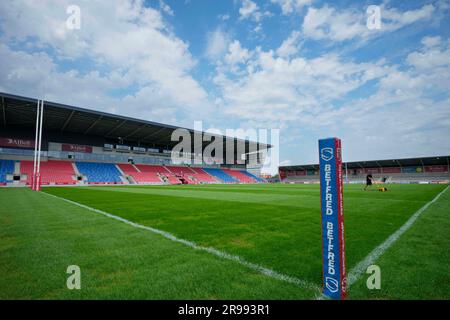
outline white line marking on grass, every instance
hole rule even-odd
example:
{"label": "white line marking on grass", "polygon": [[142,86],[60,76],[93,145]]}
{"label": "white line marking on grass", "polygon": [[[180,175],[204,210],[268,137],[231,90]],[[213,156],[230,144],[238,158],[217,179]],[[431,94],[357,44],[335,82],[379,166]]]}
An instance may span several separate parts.
{"label": "white line marking on grass", "polygon": [[100,214],[105,216],[122,222],[137,228],[149,231],[153,233],[158,234],[168,239],[185,245],[196,250],[204,251],[224,259],[234,261],[244,266],[274,279],[297,285],[304,288],[319,291],[322,289],[318,285],[298,278],[283,274],[273,270],[254,263],[249,262],[239,256],[230,254],[211,247],[206,247],[200,246],[195,243],[194,242],[179,238],[168,232],[139,224],[123,218],[98,209],[93,208],[77,202],[51,194],[45,192],[41,192],[47,195],[53,197],[71,204]]}
{"label": "white line marking on grass", "polygon": [[355,283],[363,273],[365,273],[366,269],[376,261],[393,243],[399,239],[399,237],[409,229],[423,212],[428,209],[428,207],[438,200],[447,190],[449,187],[448,185],[443,191],[439,193],[436,197],[422,207],[417,211],[395,232],[381,244],[377,247],[370,253],[351,270],[348,275],[347,280],[348,287]]}

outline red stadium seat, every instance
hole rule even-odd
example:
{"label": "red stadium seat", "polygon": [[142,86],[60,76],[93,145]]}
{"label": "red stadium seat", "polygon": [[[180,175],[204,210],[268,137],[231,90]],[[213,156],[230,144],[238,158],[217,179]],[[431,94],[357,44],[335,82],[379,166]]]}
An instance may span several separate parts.
{"label": "red stadium seat", "polygon": [[163,166],[141,165],[135,165],[126,164],[124,165],[120,164],[119,166],[122,171],[126,174],[132,176],[136,183],[161,183],[163,182],[160,177],[160,173],[169,173]]}
{"label": "red stadium seat", "polygon": [[216,183],[218,182],[215,178],[204,171],[203,169],[199,168],[190,168],[194,173],[195,171],[195,177],[199,182],[204,183]]}
{"label": "red stadium seat", "polygon": [[[59,161],[50,160],[46,161],[42,161],[40,166],[41,182],[43,185],[56,184],[73,184],[74,182],[73,178],[76,174],[73,167],[72,162],[66,161]],[[27,175],[27,179],[26,183],[31,185],[31,181],[33,173],[33,161],[21,161],[20,165],[20,169],[21,173]]]}

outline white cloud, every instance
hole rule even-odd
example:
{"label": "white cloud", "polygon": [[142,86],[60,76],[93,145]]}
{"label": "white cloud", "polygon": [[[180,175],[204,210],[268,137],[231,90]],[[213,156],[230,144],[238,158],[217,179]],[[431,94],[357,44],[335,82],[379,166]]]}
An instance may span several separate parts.
{"label": "white cloud", "polygon": [[260,23],[259,22],[253,30],[255,33],[258,33],[262,32],[263,28],[262,29],[262,24]]}
{"label": "white cloud", "polygon": [[367,29],[363,21],[364,16],[360,12],[349,10],[339,11],[329,6],[325,6],[319,9],[313,8],[309,8],[304,20],[302,28],[303,32],[306,36],[316,40],[325,39],[340,41],[353,38],[361,35],[367,32]]}
{"label": "white cloud", "polygon": [[[412,65],[417,69],[422,69],[427,73],[431,68],[442,67],[448,71],[450,60],[450,51],[448,48],[445,50],[434,49],[426,52],[418,52],[412,53],[408,55],[407,62]],[[439,71],[435,69],[434,71]],[[440,75],[436,75],[437,77]]]}
{"label": "white cloud", "polygon": [[[417,69],[421,69],[422,73],[427,73],[431,71],[436,72],[436,68],[445,68],[444,73],[448,73],[450,69],[450,45],[448,42],[446,46],[441,45],[441,41],[440,37],[426,37],[422,39],[423,48],[419,51],[410,53],[407,57],[407,61],[409,65],[413,66]],[[439,77],[439,74],[435,75]]]}
{"label": "white cloud", "polygon": [[427,47],[431,47],[439,45],[441,42],[441,37],[439,36],[426,36],[428,37],[424,37],[421,42],[423,44]]}
{"label": "white cloud", "polygon": [[244,119],[266,121],[282,125],[291,122],[297,121],[305,111],[314,113],[316,109],[322,108],[329,105],[335,99],[342,98],[346,94],[371,80],[385,75],[387,71],[377,64],[344,62],[334,55],[327,55],[314,59],[277,57],[273,51],[263,51],[258,49],[245,56],[253,57],[242,68],[238,78],[230,77],[221,74],[215,79],[222,90],[222,96],[226,104],[226,112]]}
{"label": "white cloud", "polygon": [[222,14],[218,16],[219,19],[223,21],[226,21],[230,19],[230,15],[228,14]]}
{"label": "white cloud", "polygon": [[271,0],[272,3],[278,4],[281,8],[283,15],[287,15],[299,10],[304,7],[309,5],[314,1],[312,0]]}
{"label": "white cloud", "polygon": [[[450,54],[449,41],[424,38],[422,49],[411,53],[403,60],[408,68],[388,64],[384,60],[360,63],[349,61],[331,53],[315,58],[303,58],[296,53],[281,55],[270,50],[266,51],[258,48],[247,52],[246,59],[242,59],[237,72],[233,68],[229,73],[220,68],[215,82],[221,89],[221,102],[223,110],[231,116],[257,127],[279,127],[288,137],[281,138],[285,141],[291,140],[290,145],[301,146],[310,142],[306,139],[314,139],[326,136],[340,136],[344,141],[347,152],[347,160],[374,159],[386,157],[418,156],[434,154],[438,150],[448,150],[442,153],[450,152],[450,141],[444,137],[450,135],[450,100],[448,92],[450,91]],[[367,85],[374,87],[364,97],[351,98],[350,93]],[[435,100],[430,92],[438,93],[442,100]]]}
{"label": "white cloud", "polygon": [[384,9],[381,14],[382,14],[382,19],[387,21],[387,27],[392,30],[398,29],[406,25],[414,23],[420,20],[425,20],[430,19],[435,11],[435,7],[431,4],[428,4],[419,9],[407,11],[403,12],[393,8],[389,9]]}
{"label": "white cloud", "polygon": [[[0,48],[0,90],[159,121],[192,126],[192,117],[212,118],[218,123],[247,124],[254,127],[280,128],[289,135],[281,138],[301,149],[318,136],[339,135],[344,139],[345,149],[353,159],[386,157],[415,156],[419,150],[426,156],[443,149],[449,152],[450,118],[450,60],[449,38],[423,37],[421,48],[408,54],[399,65],[392,65],[383,60],[363,63],[345,59],[332,52],[316,57],[304,57],[299,50],[301,41],[306,38],[339,41],[370,38],[373,34],[365,26],[365,11],[339,10],[329,6],[308,9],[301,31],[293,31],[277,49],[247,48],[245,42],[233,41],[221,27],[208,34],[205,56],[216,63],[217,73],[213,80],[214,94],[208,94],[192,75],[198,61],[190,54],[188,44],[176,36],[160,11],[145,6],[143,1],[117,0],[114,6],[108,2],[81,1],[82,30],[70,31],[65,28],[65,8],[72,0],[47,1],[21,1],[0,2],[0,28],[2,33]],[[381,33],[396,30],[413,22],[431,20],[434,9],[432,4],[402,14],[397,10],[386,8],[382,10],[383,23]],[[241,16],[260,24],[266,13],[250,0]],[[131,88],[126,96],[115,97],[109,93]],[[298,10],[294,1],[285,1],[285,10]],[[371,87],[363,97],[352,93],[366,86]],[[76,71],[79,62],[84,69]]]}
{"label": "white cloud", "polygon": [[159,0],[159,5],[161,10],[167,14],[171,16],[174,16],[174,12],[169,5],[166,4],[163,0]]}
{"label": "white cloud", "polygon": [[254,2],[250,0],[243,0],[242,5],[239,10],[240,18],[241,19],[249,19],[253,20],[257,22],[261,21],[262,18],[266,17],[271,16],[271,13],[267,11],[262,12],[259,6]]}
{"label": "white cloud", "polygon": [[280,47],[276,50],[277,55],[281,56],[282,57],[288,57],[297,54],[299,49],[298,48],[298,44],[300,37],[301,33],[297,31],[293,31],[287,39],[283,41],[283,42]]}
{"label": "white cloud", "polygon": [[[121,98],[110,97],[107,93],[114,90],[120,90],[133,84],[134,75],[128,73],[124,74],[115,71],[105,74],[100,74],[97,70],[84,74],[72,70],[65,72],[58,71],[58,66],[46,53],[31,54],[20,51],[13,51],[5,45],[0,45],[0,72],[5,75],[4,81],[0,81],[0,91],[24,95],[84,107],[161,122],[182,124],[192,126],[190,109],[180,108],[180,101],[177,96],[173,96],[170,90],[164,89],[155,84],[143,86],[135,93]],[[184,82],[180,82],[181,87],[171,89],[185,90],[186,100],[195,100],[197,97],[187,97],[192,93],[185,86]]]}
{"label": "white cloud", "polygon": [[207,34],[207,43],[205,53],[206,57],[210,60],[214,61],[219,59],[223,57],[227,50],[230,42],[230,36],[224,31],[220,27],[211,32]]}
{"label": "white cloud", "polygon": [[229,50],[227,54],[224,59],[227,64],[232,65],[232,66],[240,63],[244,63],[249,57],[249,51],[246,49],[241,47],[241,45],[239,41],[235,40],[229,46]]}
{"label": "white cloud", "polygon": [[246,19],[251,17],[258,12],[259,12],[259,8],[257,4],[254,2],[250,0],[243,0],[242,5],[239,10],[239,15],[240,13],[241,18]]}
{"label": "white cloud", "polygon": [[[0,81],[1,85],[15,92],[29,96],[40,90],[39,95],[45,94],[59,101],[79,101],[86,106],[104,109],[111,105],[120,105],[116,110],[120,113],[131,114],[136,105],[122,105],[118,99],[109,99],[109,92],[116,89],[115,82],[122,84],[117,89],[132,86],[136,93],[143,91],[152,92],[152,97],[145,105],[149,114],[165,108],[178,108],[186,110],[205,109],[208,104],[208,95],[202,87],[190,74],[196,64],[196,60],[190,55],[188,44],[176,37],[170,30],[159,11],[145,6],[143,1],[117,0],[115,2],[85,1],[79,3],[81,11],[81,30],[68,30],[64,22],[67,18],[66,7],[74,1],[66,0],[47,0],[38,2],[31,1],[0,2],[0,28],[3,33],[2,42],[2,52],[10,58],[0,60],[3,75],[17,84],[13,88],[8,81]],[[82,58],[83,66],[91,66],[81,74],[76,71],[61,72],[56,66],[64,65],[68,62],[75,62]],[[22,63],[35,60],[45,61],[48,72],[42,72],[42,68],[29,68],[26,75]],[[51,53],[38,55],[12,49],[11,44],[34,51]],[[25,82],[26,77],[40,80],[33,82]],[[86,104],[88,94],[91,96],[91,105]],[[83,102],[79,100],[79,95],[87,97]],[[106,102],[95,101],[102,96]],[[95,70],[115,70],[100,73]],[[18,63],[12,63],[14,56]],[[135,115],[146,114],[138,111]],[[99,90],[89,90],[90,86]]]}
{"label": "white cloud", "polygon": [[324,40],[341,41],[350,40],[358,38],[364,40],[370,37],[379,35],[383,32],[390,32],[421,20],[428,20],[432,18],[432,15],[435,10],[434,6],[430,4],[418,9],[402,12],[392,8],[382,7],[381,12],[382,25],[380,30],[369,30],[366,25],[367,17],[364,10],[348,9],[340,10],[326,5],[320,8],[309,8],[302,24],[302,30],[305,36],[315,40]]}

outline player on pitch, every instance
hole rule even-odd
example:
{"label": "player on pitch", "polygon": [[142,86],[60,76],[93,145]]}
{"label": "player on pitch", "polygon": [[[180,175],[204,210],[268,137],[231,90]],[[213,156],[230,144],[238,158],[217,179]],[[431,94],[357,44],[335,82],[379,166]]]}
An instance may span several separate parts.
{"label": "player on pitch", "polygon": [[369,173],[366,177],[366,184],[364,188],[364,190],[365,192],[370,185],[371,187],[373,183],[373,179],[374,180],[372,175]]}

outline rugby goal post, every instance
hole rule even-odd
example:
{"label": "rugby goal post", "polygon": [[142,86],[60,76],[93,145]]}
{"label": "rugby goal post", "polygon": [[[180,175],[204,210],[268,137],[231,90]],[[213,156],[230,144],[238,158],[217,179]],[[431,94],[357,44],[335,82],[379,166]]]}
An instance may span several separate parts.
{"label": "rugby goal post", "polygon": [[44,106],[44,100],[38,100],[37,103],[36,121],[35,140],[34,156],[33,167],[33,174],[31,178],[31,189],[35,191],[40,191],[41,187],[40,165],[41,159],[42,134],[42,129]]}

